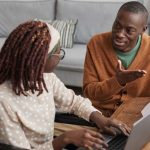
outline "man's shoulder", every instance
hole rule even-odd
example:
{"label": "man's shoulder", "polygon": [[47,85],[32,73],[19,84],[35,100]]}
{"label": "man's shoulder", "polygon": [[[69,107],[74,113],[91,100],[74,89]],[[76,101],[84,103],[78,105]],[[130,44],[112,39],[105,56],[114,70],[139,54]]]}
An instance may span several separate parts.
{"label": "man's shoulder", "polygon": [[145,33],[142,35],[142,39],[150,40],[150,35],[149,35],[146,33]]}
{"label": "man's shoulder", "polygon": [[142,47],[142,48],[146,48],[146,46],[149,50],[150,44],[150,35],[149,35],[146,33],[145,32],[142,36],[142,42],[141,40],[142,44],[141,43]]}
{"label": "man's shoulder", "polygon": [[93,45],[94,42],[96,45],[96,42],[99,46],[102,42],[102,44],[106,44],[106,45],[111,42],[111,40],[112,32],[106,32],[98,34],[97,34],[92,37],[88,43],[88,45],[92,45],[91,44]]}

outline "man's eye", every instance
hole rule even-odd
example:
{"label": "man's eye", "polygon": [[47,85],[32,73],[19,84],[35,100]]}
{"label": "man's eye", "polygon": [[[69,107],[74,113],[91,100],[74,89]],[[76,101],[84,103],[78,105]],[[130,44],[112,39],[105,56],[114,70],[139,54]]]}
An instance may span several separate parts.
{"label": "man's eye", "polygon": [[121,28],[120,24],[119,23],[115,23],[114,27],[116,30],[120,30]]}
{"label": "man's eye", "polygon": [[136,31],[132,29],[128,29],[126,30],[128,34],[134,34],[135,32]]}

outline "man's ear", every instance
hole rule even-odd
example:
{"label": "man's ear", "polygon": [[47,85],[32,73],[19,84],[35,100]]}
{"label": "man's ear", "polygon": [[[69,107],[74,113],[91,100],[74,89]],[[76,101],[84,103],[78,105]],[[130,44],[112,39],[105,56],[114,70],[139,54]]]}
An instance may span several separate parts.
{"label": "man's ear", "polygon": [[143,29],[143,33],[144,32],[147,30],[148,26],[146,24]]}

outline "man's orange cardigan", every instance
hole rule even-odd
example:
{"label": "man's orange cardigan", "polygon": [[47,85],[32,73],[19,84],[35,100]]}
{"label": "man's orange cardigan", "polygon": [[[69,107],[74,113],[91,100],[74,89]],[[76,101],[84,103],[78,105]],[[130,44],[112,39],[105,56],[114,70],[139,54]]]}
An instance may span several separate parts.
{"label": "man's orange cardigan", "polygon": [[84,69],[83,88],[84,96],[89,98],[92,102],[95,107],[102,111],[104,115],[109,116],[111,116],[114,111],[119,107],[122,102],[128,101],[133,97],[150,97],[150,36],[143,34],[140,48],[135,58],[127,69],[128,70],[133,70],[137,69],[146,70],[147,72],[145,76],[127,84],[125,86],[121,86],[118,82],[115,75],[116,75],[116,70],[118,62],[118,59],[116,53],[112,47],[111,32],[107,32],[107,33],[100,34],[93,37],[90,41],[87,46],[87,52],[86,56]]}

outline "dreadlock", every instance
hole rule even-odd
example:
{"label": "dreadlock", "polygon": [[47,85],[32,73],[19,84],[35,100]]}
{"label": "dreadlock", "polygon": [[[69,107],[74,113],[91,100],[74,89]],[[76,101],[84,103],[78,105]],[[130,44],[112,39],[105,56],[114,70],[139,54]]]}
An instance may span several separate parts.
{"label": "dreadlock", "polygon": [[1,84],[7,80],[10,80],[12,84],[12,88],[14,92],[18,95],[22,94],[26,96],[28,95],[28,90],[35,94],[35,91],[38,91],[38,96],[42,93],[44,88],[48,92],[43,76],[45,59],[47,55],[49,47],[49,44],[51,39],[47,25],[45,23],[38,21],[28,21],[20,25],[10,33],[1,50],[0,55],[0,84]]}
{"label": "dreadlock", "polygon": [[134,13],[138,13],[136,14],[140,13],[143,14],[147,22],[148,18],[148,12],[144,5],[141,3],[137,1],[130,1],[125,3],[120,7],[119,11],[123,10],[128,11]]}

